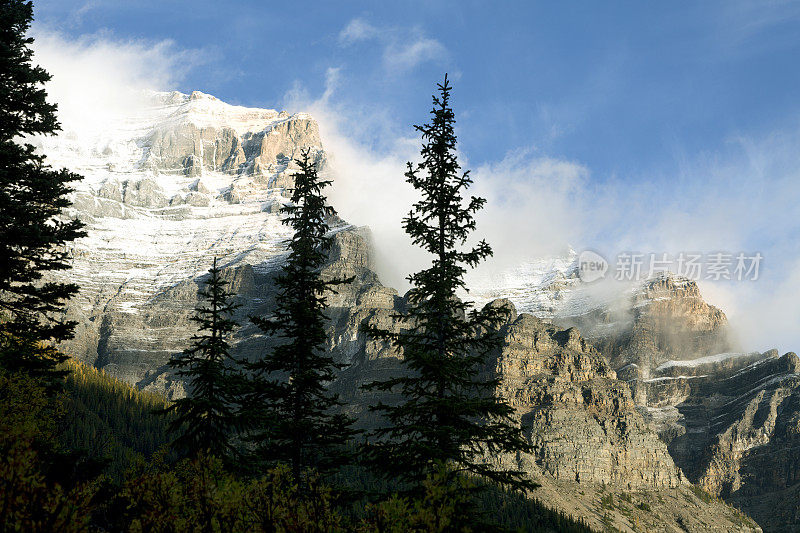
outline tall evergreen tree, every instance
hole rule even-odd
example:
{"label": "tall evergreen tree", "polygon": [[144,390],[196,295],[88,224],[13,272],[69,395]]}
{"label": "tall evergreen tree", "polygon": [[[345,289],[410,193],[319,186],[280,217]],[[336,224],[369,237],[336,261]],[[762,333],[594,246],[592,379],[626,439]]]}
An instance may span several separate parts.
{"label": "tall evergreen tree", "polygon": [[326,292],[333,291],[335,286],[352,280],[325,280],[320,276],[331,242],[327,218],[336,212],[328,205],[321,191],[331,182],[319,178],[315,163],[310,160],[308,149],[296,161],[300,171],[294,175],[295,184],[290,202],[281,209],[286,216],[282,222],[295,230],[288,246],[289,256],[275,282],[278,288],[276,309],[271,317],[251,317],[252,321],[265,333],[273,337],[281,343],[249,366],[254,375],[246,412],[258,423],[250,438],[256,445],[256,457],[263,463],[285,462],[289,464],[296,482],[302,482],[302,473],[312,468],[325,475],[345,460],[345,444],[355,432],[351,429],[352,419],[339,412],[340,400],[325,387],[334,379],[338,366],[326,348]]}
{"label": "tall evergreen tree", "polygon": [[441,464],[449,464],[452,476],[464,471],[515,488],[534,488],[523,472],[497,469],[483,460],[499,453],[531,450],[512,417],[513,409],[494,393],[498,382],[485,376],[486,356],[501,345],[497,327],[507,315],[503,308],[488,306],[482,310],[469,310],[470,303],[456,298],[457,291],[466,289],[463,279],[467,267],[473,267],[493,252],[483,239],[474,247],[462,249],[475,226],[474,214],[484,206],[485,199],[472,196],[467,202],[462,195],[472,182],[468,171],[461,174],[456,155],[455,117],[450,105],[450,87],[446,75],[443,83],[438,85],[439,96],[433,96],[432,122],[414,128],[422,134],[421,164],[407,164],[406,180],[422,195],[402,223],[413,243],[433,255],[431,266],[410,276],[406,311],[395,316],[402,326],[396,331],[373,327],[368,330],[375,338],[391,342],[402,353],[406,374],[395,378],[369,384],[368,389],[398,393],[400,403],[389,405],[382,402],[372,408],[384,416],[387,424],[376,431],[372,453],[387,473],[417,487]]}
{"label": "tall evergreen tree", "polygon": [[220,458],[230,458],[234,451],[230,441],[236,422],[234,389],[236,377],[231,365],[234,361],[229,352],[228,338],[237,325],[230,317],[239,305],[234,303],[225,288],[227,282],[223,280],[215,258],[209,273],[209,277],[200,293],[206,304],[198,306],[192,320],[198,324],[198,333],[192,337],[192,346],[170,360],[169,365],[177,370],[176,375],[186,378],[189,390],[187,397],[176,400],[164,412],[174,412],[176,417],[171,425],[171,430],[180,435],[173,441],[173,446],[183,453],[192,456],[202,453],[213,455]]}
{"label": "tall evergreen tree", "polygon": [[64,169],[55,171],[46,165],[44,156],[36,153],[32,145],[22,140],[27,135],[52,134],[61,128],[56,118],[56,106],[47,102],[44,85],[51,77],[45,70],[32,64],[31,38],[26,37],[33,15],[31,3],[18,0],[0,0],[0,364],[12,370],[24,370],[34,375],[56,377],[55,366],[67,358],[52,346],[72,336],[75,323],[63,318],[64,302],[79,289],[76,285],[43,279],[46,273],[69,268],[66,244],[84,235],[80,221],[63,219],[62,210],[69,206],[69,184],[82,177]]}

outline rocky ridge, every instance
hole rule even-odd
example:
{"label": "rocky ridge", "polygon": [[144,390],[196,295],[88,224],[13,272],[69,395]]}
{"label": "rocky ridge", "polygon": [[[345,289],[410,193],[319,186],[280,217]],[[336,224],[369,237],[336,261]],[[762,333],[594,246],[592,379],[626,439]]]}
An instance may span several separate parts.
{"label": "rocky ridge", "polygon": [[797,497],[800,493],[800,359],[792,352],[781,355],[774,350],[763,353],[732,353],[661,365],[658,376],[637,384],[647,396],[647,416],[653,420],[676,463],[680,465],[691,479],[710,493],[732,502],[746,511],[770,531],[791,531],[794,524],[800,523],[800,508]]}
{"label": "rocky ridge", "polygon": [[576,265],[565,260],[549,275],[528,276],[531,284],[511,291],[510,296],[533,313],[564,327],[578,327],[629,387],[636,407],[668,446],[669,453],[689,481],[697,484],[714,497],[721,497],[747,512],[770,531],[794,531],[800,520],[798,470],[800,455],[797,438],[800,409],[797,398],[800,376],[795,353],[737,353],[724,312],[704,302],[696,283],[666,272],[605,299],[579,281]]}

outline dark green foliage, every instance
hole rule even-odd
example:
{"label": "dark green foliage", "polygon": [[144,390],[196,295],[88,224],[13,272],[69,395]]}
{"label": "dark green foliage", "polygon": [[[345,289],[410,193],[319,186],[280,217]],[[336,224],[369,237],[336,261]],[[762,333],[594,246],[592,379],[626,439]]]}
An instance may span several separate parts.
{"label": "dark green foliage", "polygon": [[372,452],[380,466],[389,474],[418,487],[438,462],[452,465],[452,473],[465,472],[515,488],[534,488],[523,472],[498,470],[482,461],[482,457],[531,449],[512,417],[512,408],[494,393],[498,382],[481,375],[487,354],[499,347],[500,339],[496,331],[507,310],[488,306],[481,311],[469,310],[469,303],[457,299],[456,292],[466,289],[463,279],[467,267],[473,267],[493,253],[485,240],[466,250],[461,249],[475,227],[474,214],[484,206],[484,198],[471,197],[467,202],[462,195],[472,182],[468,172],[461,173],[455,152],[454,115],[449,103],[451,89],[445,76],[444,84],[438,85],[440,96],[433,96],[434,107],[430,124],[414,127],[423,135],[422,162],[417,165],[408,164],[406,178],[422,196],[402,223],[414,243],[433,255],[432,266],[408,277],[412,287],[407,296],[408,310],[396,316],[404,327],[398,332],[372,328],[368,331],[376,338],[391,341],[402,353],[408,374],[381,382],[370,384],[368,388],[401,393],[401,401],[395,405],[379,404],[373,408],[385,416],[388,425],[376,431]]}
{"label": "dark green foliage", "polygon": [[478,506],[486,515],[494,518],[498,526],[511,531],[566,533],[591,533],[592,531],[583,519],[576,519],[561,511],[554,510],[547,507],[539,501],[529,498],[518,492],[510,492],[496,486],[492,487],[478,495]]}
{"label": "dark green foliage", "polygon": [[242,479],[224,469],[221,460],[201,454],[192,459],[185,459],[173,466],[156,457],[135,467],[122,487],[115,504],[122,512],[110,526],[115,530],[143,531],[252,532],[335,532],[356,531],[355,524],[348,523],[334,501],[336,495],[330,488],[319,482],[319,478],[311,474],[301,493],[287,465],[281,465],[254,479]]}
{"label": "dark green foliage", "polygon": [[402,533],[408,531],[433,532],[466,532],[482,530],[481,525],[473,522],[472,497],[474,490],[474,481],[462,476],[453,477],[445,465],[439,464],[423,482],[420,498],[410,499],[394,494],[387,499],[377,504],[368,506],[365,521],[371,530]]}
{"label": "dark green foliage", "polygon": [[268,471],[266,476],[249,484],[246,493],[246,504],[256,518],[253,529],[257,531],[351,531],[355,529],[343,514],[341,507],[337,505],[337,494],[328,486],[322,483],[318,475],[312,472],[307,475],[301,490],[290,468],[284,464]]}
{"label": "dark green foliage", "polygon": [[[451,473],[437,466],[424,482],[417,496],[411,498],[401,490],[401,483],[376,475],[368,460],[349,465],[341,471],[337,484],[349,487],[355,492],[367,496],[351,504],[349,516],[356,520],[363,520],[373,525],[386,524],[386,514],[394,515],[398,526],[421,519],[429,513],[418,513],[421,509],[436,506],[431,500],[448,501],[452,504],[440,508],[440,513],[449,513],[457,507],[462,522],[456,521],[451,522],[460,527],[471,526],[473,531],[520,531],[538,533],[592,533],[584,520],[571,517],[563,512],[554,510],[518,491],[513,491],[492,483],[481,486],[485,490],[476,491],[476,479],[457,475],[451,477]],[[384,531],[403,531],[402,527],[394,530],[388,527]],[[409,512],[405,515],[399,515],[401,508]],[[416,513],[416,518],[412,518],[409,513]],[[424,529],[412,529],[416,531],[428,531]]]}
{"label": "dark green foliage", "polygon": [[360,513],[347,512],[333,489],[321,482],[318,476],[310,474],[305,487],[301,490],[287,465],[279,465],[257,478],[243,479],[225,470],[218,459],[201,455],[172,465],[156,457],[132,470],[113,503],[120,511],[107,526],[113,530],[154,531],[342,532],[375,533],[497,531],[504,530],[537,533],[592,533],[588,527],[522,496],[493,489],[486,492],[481,499],[489,515],[496,516],[501,525],[489,529],[468,522],[467,508],[471,505],[471,482],[460,476],[455,484],[443,469],[435,470],[423,483],[423,490],[419,499],[392,494],[382,501],[370,504]]}
{"label": "dark green foliage", "polygon": [[278,290],[276,309],[272,317],[252,317],[253,322],[268,335],[273,335],[282,342],[259,360],[248,366],[254,375],[244,409],[245,416],[257,423],[248,439],[256,444],[256,456],[261,463],[285,462],[290,464],[296,481],[306,469],[313,468],[325,474],[343,461],[345,444],[354,435],[350,419],[335,410],[342,404],[325,386],[334,379],[337,366],[327,348],[325,293],[350,280],[324,280],[319,273],[326,260],[326,252],[330,245],[329,228],[326,219],[334,213],[321,192],[330,182],[319,178],[316,167],[305,150],[297,161],[300,171],[294,175],[295,184],[290,203],[281,209],[286,216],[283,222],[294,229],[294,234],[288,246],[290,254],[276,279]]}
{"label": "dark green foliage", "polygon": [[705,491],[702,487],[695,485],[691,485],[690,489],[695,495],[699,500],[705,503],[710,503],[715,500],[714,496]]}
{"label": "dark green foliage", "polygon": [[185,379],[188,387],[188,396],[174,401],[165,412],[176,414],[170,429],[179,435],[172,444],[180,453],[192,456],[201,453],[222,457],[230,457],[234,451],[229,441],[235,427],[236,416],[234,408],[234,378],[229,363],[234,360],[230,357],[228,338],[237,325],[230,317],[238,305],[231,301],[232,295],[225,290],[226,282],[219,277],[221,273],[215,257],[208,279],[200,293],[206,304],[196,308],[196,315],[191,318],[198,324],[199,333],[192,337],[192,346],[169,361],[169,366],[177,370],[176,375]]}
{"label": "dark green foliage", "polygon": [[243,500],[243,484],[223,469],[221,460],[199,454],[194,459],[185,459],[176,464],[169,464],[157,456],[151,462],[142,462],[129,472],[115,503],[122,512],[112,518],[111,529],[123,531],[175,531],[218,532],[252,531],[246,524],[248,512]]}
{"label": "dark green foliage", "polygon": [[18,0],[0,0],[0,128],[0,364],[11,370],[22,369],[36,376],[55,378],[54,367],[66,358],[49,344],[71,338],[74,322],[63,320],[63,302],[77,291],[77,286],[44,280],[45,273],[67,269],[68,254],[64,245],[84,235],[81,222],[74,220],[63,220],[61,211],[70,205],[67,195],[70,191],[69,184],[81,177],[66,170],[53,170],[46,165],[44,156],[35,153],[33,146],[20,140],[24,135],[51,134],[60,128],[55,116],[56,106],[47,103],[43,84],[51,78],[41,67],[32,65],[31,39],[25,36],[32,19],[31,3]]}
{"label": "dark green foliage", "polygon": [[47,392],[38,380],[23,372],[10,373],[0,368],[0,530],[46,532],[54,531],[77,532],[87,530],[97,483],[72,477],[64,479],[63,470],[71,471],[69,457],[55,452],[54,432],[62,403]]}
{"label": "dark green foliage", "polygon": [[67,363],[69,372],[64,387],[64,412],[60,420],[57,435],[60,446],[64,449],[84,452],[90,459],[107,463],[106,474],[112,482],[121,482],[125,472],[140,456],[148,457],[169,443],[169,426],[174,416],[165,417],[154,412],[166,408],[167,402],[162,396],[137,390],[123,382],[91,367],[72,361]]}
{"label": "dark green foliage", "polygon": [[[488,485],[484,491],[475,494],[475,480],[461,476],[455,476],[455,483],[446,468],[440,465],[422,484],[422,494],[419,498],[411,499],[394,494],[379,503],[367,506],[363,522],[376,531],[399,533],[409,531],[425,532],[504,531],[521,531],[535,533],[591,533],[591,529],[581,520],[577,521],[562,512],[552,510],[518,492],[509,492],[495,485]],[[495,524],[477,523],[474,519],[474,508],[476,504],[487,518],[495,520]]]}
{"label": "dark green foliage", "polygon": [[[364,492],[376,492],[371,483],[378,483],[382,492],[391,494],[379,503],[354,508],[312,474],[301,492],[287,464],[254,476],[240,477],[222,468],[221,460],[202,455],[176,463],[167,455],[152,452],[168,441],[167,420],[151,412],[165,403],[162,398],[135,389],[92,368],[70,362],[70,373],[64,389],[65,398],[59,400],[47,395],[39,383],[24,373],[0,373],[0,498],[9,502],[0,515],[0,530],[51,531],[103,530],[108,531],[202,531],[210,526],[212,531],[356,531],[367,533],[382,531],[435,531],[430,524],[455,524],[452,520],[474,494],[458,490],[467,480],[444,484],[442,475],[434,473],[419,499],[397,496],[394,489],[362,467],[350,466],[341,473],[343,485],[363,486]],[[586,527],[517,493],[513,494],[492,486],[478,496],[478,505],[507,529],[535,532],[589,532]],[[68,485],[53,478],[52,455],[40,451],[54,445],[68,450],[84,448],[108,458],[109,483],[78,479]],[[106,443],[92,450],[94,440]],[[392,523],[395,529],[377,526]]]}

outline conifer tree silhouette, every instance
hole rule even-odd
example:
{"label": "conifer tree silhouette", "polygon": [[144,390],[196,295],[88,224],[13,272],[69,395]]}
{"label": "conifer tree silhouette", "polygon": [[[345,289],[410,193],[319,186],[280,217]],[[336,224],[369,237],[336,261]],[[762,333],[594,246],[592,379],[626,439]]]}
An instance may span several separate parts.
{"label": "conifer tree silhouette", "polygon": [[0,5],[0,365],[12,370],[23,370],[53,385],[62,373],[54,368],[67,357],[55,348],[54,344],[72,337],[75,323],[64,318],[64,302],[78,291],[78,285],[58,282],[47,278],[47,274],[69,268],[67,244],[84,235],[82,222],[64,217],[63,210],[71,205],[68,195],[71,191],[69,184],[82,177],[64,169],[55,171],[47,165],[44,156],[36,152],[34,146],[23,140],[26,136],[52,134],[60,129],[56,116],[56,106],[47,102],[43,84],[52,78],[45,70],[32,64],[31,38],[26,37],[33,15],[31,3],[18,0],[1,0]]}
{"label": "conifer tree silhouette", "polygon": [[198,333],[192,337],[192,346],[170,360],[169,366],[176,369],[176,375],[185,378],[189,391],[187,397],[176,400],[164,411],[175,413],[176,417],[171,425],[171,431],[178,434],[172,445],[183,454],[191,456],[210,454],[222,459],[231,459],[235,453],[230,440],[236,427],[237,416],[234,405],[237,399],[234,389],[237,375],[231,367],[234,360],[230,355],[228,338],[238,324],[230,317],[239,306],[232,301],[232,295],[225,289],[227,282],[223,280],[215,258],[205,285],[200,294],[204,301],[196,309],[192,320],[198,324]]}
{"label": "conifer tree silhouette", "polygon": [[347,460],[346,445],[354,433],[351,427],[353,421],[339,410],[342,402],[327,390],[327,384],[335,378],[335,371],[338,367],[326,346],[326,294],[336,286],[352,280],[322,279],[320,271],[327,258],[326,253],[331,244],[327,219],[336,212],[328,205],[322,191],[331,182],[319,178],[316,164],[310,159],[309,150],[304,150],[296,161],[300,171],[293,176],[295,181],[290,202],[280,210],[286,217],[282,222],[293,228],[294,233],[288,245],[289,255],[275,281],[278,288],[276,309],[271,317],[251,317],[252,321],[265,333],[282,342],[249,366],[253,376],[245,413],[257,426],[247,439],[256,445],[255,455],[259,461],[266,464],[284,462],[289,464],[295,481],[302,483],[303,472],[311,468],[325,475]]}
{"label": "conifer tree silhouette", "polygon": [[484,370],[487,355],[501,346],[497,328],[507,315],[507,309],[488,305],[482,310],[469,310],[470,304],[457,298],[457,290],[467,290],[463,279],[467,267],[473,267],[492,254],[491,247],[483,239],[473,247],[461,250],[475,226],[474,214],[484,206],[485,200],[474,196],[465,201],[464,194],[472,183],[468,171],[461,173],[456,154],[455,117],[450,105],[451,87],[446,76],[438,87],[439,96],[434,96],[430,123],[414,127],[422,134],[421,164],[407,163],[406,179],[421,195],[403,222],[403,227],[414,243],[433,256],[431,266],[408,277],[412,287],[407,295],[407,310],[394,316],[401,324],[399,331],[369,327],[368,332],[374,338],[391,342],[402,354],[406,374],[367,385],[366,389],[399,393],[400,401],[395,404],[378,403],[373,409],[382,414],[387,424],[373,432],[374,443],[369,452],[387,474],[417,487],[442,464],[449,465],[451,474],[468,473],[514,488],[535,488],[522,471],[498,469],[484,460],[500,453],[532,450],[512,416],[513,408],[495,393],[497,380],[486,377]]}

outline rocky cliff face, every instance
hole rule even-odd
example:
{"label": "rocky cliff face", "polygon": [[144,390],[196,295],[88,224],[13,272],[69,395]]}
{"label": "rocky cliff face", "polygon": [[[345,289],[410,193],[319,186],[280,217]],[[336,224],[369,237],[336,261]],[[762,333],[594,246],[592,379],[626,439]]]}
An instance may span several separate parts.
{"label": "rocky cliff face", "polygon": [[682,467],[689,478],[711,493],[732,502],[749,513],[769,530],[792,530],[791,525],[800,523],[800,508],[797,497],[800,492],[800,360],[794,352],[781,355],[774,351],[749,354],[730,353],[687,361],[668,362],[659,367],[658,376],[636,384],[646,392],[647,414],[656,424],[676,463]]}
{"label": "rocky cliff face", "polygon": [[666,273],[648,281],[630,296],[630,320],[625,328],[615,329],[613,334],[603,334],[604,318],[614,315],[595,312],[573,319],[591,331],[600,332],[592,340],[631,387],[637,404],[648,420],[655,424],[672,457],[691,482],[698,484],[710,493],[733,503],[748,513],[769,530],[792,530],[800,521],[798,466],[800,462],[796,428],[798,417],[797,389],[800,378],[797,356],[791,353],[780,356],[775,350],[762,353],[734,353],[726,318],[722,311],[704,302],[695,283]]}
{"label": "rocky cliff face", "polygon": [[646,379],[652,370],[665,361],[691,359],[728,351],[734,346],[729,337],[727,319],[722,311],[704,301],[695,282],[667,272],[659,273],[644,282],[587,284],[580,280],[576,252],[570,251],[566,256],[538,260],[486,279],[477,279],[469,295],[479,304],[501,297],[509,298],[521,310],[565,327],[576,327],[599,349],[623,379]]}
{"label": "rocky cliff face", "polygon": [[637,286],[603,298],[579,281],[576,265],[567,258],[559,262],[551,260],[549,269],[527,271],[524,283],[508,291],[511,298],[531,312],[561,325],[580,328],[630,389],[635,407],[668,446],[669,454],[688,479],[716,497],[724,498],[753,516],[770,531],[793,531],[800,522],[798,470],[799,458],[797,438],[798,409],[797,390],[799,378],[796,354],[731,352],[733,345],[724,313],[704,301],[695,282],[664,273]]}
{"label": "rocky cliff face", "polygon": [[[86,176],[76,189],[72,212],[87,223],[88,236],[75,244],[73,268],[67,275],[82,288],[71,304],[71,314],[80,324],[74,340],[65,346],[74,356],[139,386],[151,385],[170,355],[185,346],[192,329],[187,319],[195,303],[197,284],[215,256],[235,274],[237,284],[259,301],[259,279],[266,279],[284,252],[283,241],[289,234],[277,215],[295,171],[293,158],[307,148],[319,163],[324,164],[317,125],[309,116],[231,106],[199,91],[188,95],[174,92],[150,94],[143,109],[108,125],[97,137],[83,137],[66,132],[62,137],[41,139],[41,146],[53,165],[64,165]],[[337,230],[345,227],[341,221],[332,221]]]}
{"label": "rocky cliff face", "polygon": [[[64,165],[87,176],[75,192],[72,212],[88,223],[89,235],[74,246],[74,269],[64,274],[82,287],[69,312],[80,324],[76,338],[64,347],[76,357],[141,387],[180,397],[186,390],[164,367],[170,356],[186,347],[194,325],[188,320],[198,302],[198,289],[215,255],[242,306],[235,317],[241,324],[233,343],[236,354],[254,358],[272,343],[247,321],[248,315],[270,313],[275,297],[273,278],[285,252],[287,233],[277,213],[291,184],[294,157],[307,148],[323,167],[325,160],[316,123],[308,116],[230,106],[204,94],[159,93],[151,95],[149,107],[88,139],[67,135],[41,142],[53,165]],[[520,275],[488,291],[476,291],[482,304],[506,295],[527,314],[514,311],[502,330],[504,345],[485,370],[500,378],[500,392],[511,401],[537,451],[525,456],[492,459],[525,467],[543,486],[542,493],[554,505],[604,528],[607,524],[629,532],[654,527],[693,531],[750,530],[746,519],[719,502],[693,493],[687,477],[724,496],[742,494],[732,489],[736,475],[746,481],[748,469],[773,460],[750,451],[759,437],[740,438],[745,419],[752,427],[771,428],[769,440],[792,439],[791,397],[775,404],[775,423],[762,424],[759,409],[750,419],[732,409],[729,440],[711,424],[702,441],[694,437],[692,414],[681,414],[681,405],[704,394],[675,378],[661,393],[653,379],[668,376],[660,368],[669,360],[683,361],[714,353],[725,343],[725,315],[701,301],[697,287],[669,278],[600,304],[583,295],[572,257],[522,266]],[[363,324],[398,327],[393,314],[404,308],[405,298],[381,284],[372,264],[369,232],[334,218],[331,222],[333,245],[323,276],[355,278],[329,298],[329,348],[346,367],[332,385],[364,427],[376,424],[367,407],[377,399],[361,390],[363,384],[398,371],[401,356],[388,344],[364,338]],[[726,408],[723,404],[699,417],[715,417]],[[793,472],[789,455],[781,467]],[[669,415],[654,415],[657,405]]]}
{"label": "rocky cliff face", "polygon": [[[695,282],[666,273],[646,281],[630,298],[630,324],[628,330],[608,335],[598,334],[594,341],[608,358],[612,365],[627,379],[646,379],[653,368],[669,360],[690,360],[707,355],[725,352],[731,347],[728,337],[726,317],[722,311],[706,303],[702,298]],[[575,317],[579,321],[585,321],[591,317]]]}
{"label": "rocky cliff face", "polygon": [[559,480],[583,481],[611,483],[630,487],[675,487],[684,482],[682,473],[676,468],[665,447],[636,410],[628,385],[617,379],[615,373],[597,350],[582,338],[575,328],[563,330],[528,314],[516,316],[516,312],[502,329],[504,347],[495,357],[493,373],[500,378],[499,393],[510,401],[519,414],[524,426],[529,427],[530,440],[537,448],[531,460],[545,474]]}

